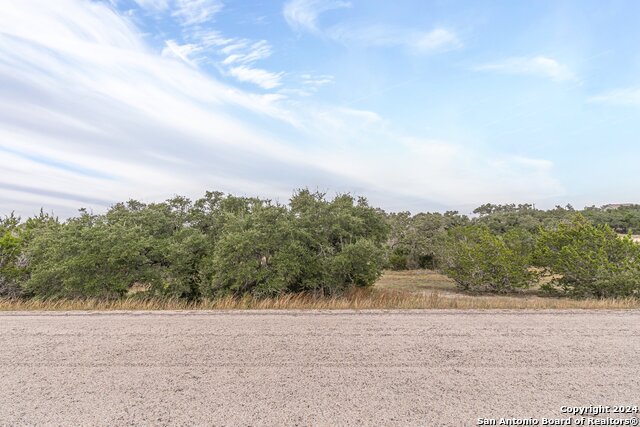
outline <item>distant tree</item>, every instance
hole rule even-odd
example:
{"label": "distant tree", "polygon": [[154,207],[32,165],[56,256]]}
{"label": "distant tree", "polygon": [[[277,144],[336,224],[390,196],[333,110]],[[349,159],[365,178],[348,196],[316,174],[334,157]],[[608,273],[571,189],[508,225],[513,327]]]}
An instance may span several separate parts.
{"label": "distant tree", "polygon": [[401,212],[388,215],[387,220],[390,226],[390,236],[387,244],[389,249],[389,266],[393,269],[397,270],[423,268],[435,268],[436,258],[439,241],[448,229],[468,223],[468,218],[455,211],[449,211],[444,214],[438,213],[421,213],[411,216],[409,212]]}
{"label": "distant tree", "polygon": [[23,234],[20,225],[20,218],[15,216],[13,213],[5,218],[0,219],[0,297],[9,297],[14,298],[22,295],[21,283],[26,273],[26,266],[23,257]]}
{"label": "distant tree", "polygon": [[555,229],[543,230],[540,234],[534,255],[535,264],[546,270],[553,279],[545,288],[548,292],[559,293],[574,297],[594,297],[598,298],[640,296],[640,245],[635,244],[628,236],[621,237],[608,225],[593,225],[583,216],[578,213],[570,224],[561,224]]}
{"label": "distant tree", "polygon": [[492,292],[505,293],[529,287],[537,280],[536,274],[529,269],[529,258],[522,245],[511,246],[507,242],[510,236],[504,238],[491,232],[486,226],[469,225],[451,229],[443,240],[441,250],[439,254],[440,260],[439,265],[444,272],[455,281],[462,290],[478,292]]}

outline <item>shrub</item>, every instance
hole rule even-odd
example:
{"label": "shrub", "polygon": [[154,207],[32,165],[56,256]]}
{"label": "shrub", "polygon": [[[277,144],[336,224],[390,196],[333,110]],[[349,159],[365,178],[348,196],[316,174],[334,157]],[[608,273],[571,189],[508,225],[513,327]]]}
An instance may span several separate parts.
{"label": "shrub", "polygon": [[90,215],[85,212],[80,217],[63,224],[43,229],[36,235],[29,248],[30,276],[25,286],[26,290],[35,296],[48,298],[53,297],[115,297],[123,295],[134,282],[147,283],[151,281],[151,271],[148,257],[146,255],[146,242],[137,232],[136,227],[111,226],[104,221],[104,217]]}
{"label": "shrub", "polygon": [[593,225],[578,213],[570,224],[560,224],[556,229],[542,230],[538,242],[534,256],[535,263],[554,278],[543,288],[548,292],[583,298],[590,297],[604,298],[636,296],[640,296],[640,246],[636,244],[627,236],[621,238],[609,225]]}
{"label": "shrub", "polygon": [[419,213],[413,216],[408,212],[392,213],[386,216],[390,231],[387,243],[389,250],[389,267],[395,270],[434,268],[439,239],[452,227],[468,224],[468,218],[459,214],[455,211],[449,211],[444,214],[438,213]]}
{"label": "shrub", "polygon": [[382,214],[369,206],[364,199],[356,200],[346,194],[329,201],[325,200],[323,194],[303,190],[293,195],[289,206],[274,205],[267,201],[256,201],[247,214],[228,219],[217,243],[212,257],[203,264],[203,273],[210,278],[202,286],[204,295],[209,296],[252,294],[256,296],[271,296],[289,292],[308,291],[321,294],[337,294],[352,286],[362,287],[371,285],[380,275],[384,261],[381,246],[386,237],[386,225]]}
{"label": "shrub", "polygon": [[502,237],[495,235],[485,226],[464,226],[451,229],[442,241],[439,263],[442,270],[457,283],[462,290],[469,291],[477,291],[508,292],[528,287],[536,281],[536,274],[529,270],[529,257],[519,248],[511,248]]}
{"label": "shrub", "polygon": [[399,248],[390,251],[388,258],[388,267],[393,270],[399,271],[400,270],[406,270],[408,267],[408,258],[407,251]]}
{"label": "shrub", "polygon": [[330,263],[330,267],[332,282],[340,290],[351,286],[360,287],[366,287],[372,285],[380,276],[382,272],[381,267],[383,264],[383,251],[372,242],[368,240],[362,239],[354,243],[348,244],[338,253],[333,258]]}
{"label": "shrub", "polygon": [[23,246],[24,240],[20,228],[18,227],[19,219],[12,214],[4,219],[0,219],[0,297],[7,297],[14,298],[22,295],[22,289],[20,284],[26,274],[25,261],[23,255]]}

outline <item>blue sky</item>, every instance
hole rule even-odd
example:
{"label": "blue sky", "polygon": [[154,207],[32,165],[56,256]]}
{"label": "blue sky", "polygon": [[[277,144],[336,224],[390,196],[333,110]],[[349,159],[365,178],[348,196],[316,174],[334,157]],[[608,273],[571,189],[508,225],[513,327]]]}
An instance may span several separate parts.
{"label": "blue sky", "polygon": [[531,202],[543,207],[571,203],[575,206],[638,201],[640,182],[636,171],[640,153],[640,30],[637,25],[639,1],[417,1],[307,0],[265,1],[203,0],[0,0],[0,213],[30,214],[42,207],[66,217],[82,205],[100,211],[117,201],[135,198],[152,202],[178,194],[196,197],[208,189],[286,200],[294,188],[308,187],[333,193],[347,191],[367,196],[375,204],[389,210],[470,210],[484,202]]}

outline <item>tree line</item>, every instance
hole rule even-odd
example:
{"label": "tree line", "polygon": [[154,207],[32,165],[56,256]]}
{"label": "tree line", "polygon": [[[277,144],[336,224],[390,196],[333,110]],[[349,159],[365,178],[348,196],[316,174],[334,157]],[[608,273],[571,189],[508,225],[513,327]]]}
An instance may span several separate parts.
{"label": "tree line", "polygon": [[544,282],[543,291],[577,297],[639,296],[640,290],[640,246],[618,235],[640,229],[640,206],[626,206],[613,209],[588,208],[579,212],[568,206],[542,211],[531,205],[482,205],[469,217],[456,212],[436,213],[387,213],[368,204],[367,200],[344,193],[329,199],[324,193],[298,190],[285,205],[268,200],[209,192],[195,201],[177,196],[164,202],[148,204],[133,200],[113,205],[105,214],[95,214],[81,208],[78,216],[63,221],[45,212],[23,220],[11,214],[0,220],[0,297],[21,298],[118,298],[138,290],[143,297],[213,298],[230,295],[276,296],[284,293],[305,292],[320,296],[335,295],[353,287],[370,287],[386,269],[432,268],[445,272],[465,291],[512,292]]}

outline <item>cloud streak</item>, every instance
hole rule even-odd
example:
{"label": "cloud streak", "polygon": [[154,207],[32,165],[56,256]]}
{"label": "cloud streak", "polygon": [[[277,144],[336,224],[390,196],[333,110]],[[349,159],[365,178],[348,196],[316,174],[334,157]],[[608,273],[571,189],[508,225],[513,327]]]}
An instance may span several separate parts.
{"label": "cloud streak", "polygon": [[573,81],[577,80],[576,76],[569,67],[560,63],[554,59],[544,56],[535,56],[531,57],[513,57],[498,62],[483,64],[475,67],[475,71],[484,71],[495,72],[503,74],[525,75],[541,77],[550,79],[556,82]]}
{"label": "cloud streak", "polygon": [[[552,176],[553,169],[546,161],[528,161],[499,153],[484,153],[449,142],[407,136],[397,132],[376,112],[283,99],[277,94],[263,95],[225,84],[197,67],[198,48],[176,43],[164,56],[147,46],[138,27],[105,4],[75,0],[59,0],[54,3],[35,0],[5,2],[0,19],[0,133],[0,161],[3,166],[0,193],[0,213],[17,207],[30,214],[41,206],[54,207],[59,215],[70,215],[81,202],[102,210],[105,204],[131,198],[158,200],[178,193],[196,197],[205,189],[220,189],[237,193],[286,198],[293,187],[308,186],[340,191],[358,191],[391,209],[408,206],[383,204],[394,197],[417,201],[422,209],[439,203],[451,205],[519,196],[533,197],[559,194],[563,190]],[[241,43],[210,31],[208,42],[217,49],[226,49],[225,55],[243,55],[230,60],[230,69],[239,69],[237,77],[268,88],[278,87],[280,75],[260,74],[250,65],[267,54],[266,43]],[[330,83],[333,77],[307,75],[308,84],[319,86]]]}
{"label": "cloud streak", "polygon": [[626,88],[614,90],[589,98],[590,102],[610,105],[631,106],[640,106],[640,88],[635,87],[633,88]]}
{"label": "cloud streak", "polygon": [[274,89],[281,85],[281,79],[284,73],[274,73],[261,69],[249,67],[244,65],[242,66],[232,67],[227,72],[241,82],[247,82],[255,84],[265,89]]}
{"label": "cloud streak", "polygon": [[429,31],[403,28],[385,25],[355,25],[351,23],[343,23],[327,27],[321,27],[318,20],[322,14],[332,10],[349,8],[353,6],[347,1],[298,0],[289,0],[283,8],[283,16],[290,27],[294,30],[300,32],[306,32],[344,44],[350,44],[383,47],[405,46],[415,53],[428,53],[456,49],[462,47],[462,42],[454,32],[448,29],[437,27]]}
{"label": "cloud streak", "polygon": [[457,49],[463,47],[462,43],[454,33],[449,30],[442,28],[438,28],[428,31],[422,31],[401,29],[387,26],[376,26],[352,27],[348,25],[339,25],[331,28],[327,29],[326,33],[331,39],[348,45],[352,44],[357,45],[385,47],[406,47],[412,52],[420,54]]}
{"label": "cloud streak", "polygon": [[295,30],[300,31],[304,31],[314,33],[319,33],[318,20],[322,13],[333,10],[347,8],[351,7],[351,3],[346,1],[338,0],[290,0],[285,5],[283,9],[283,15],[288,24]]}

